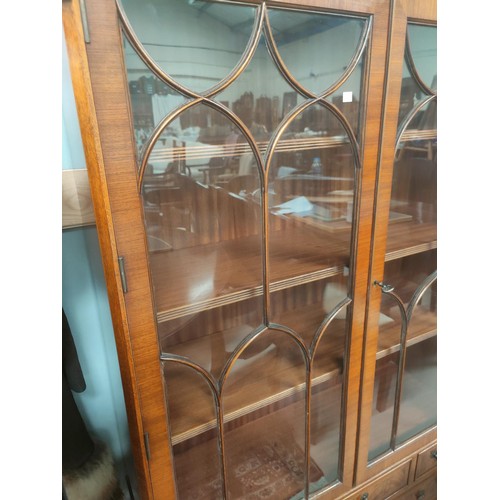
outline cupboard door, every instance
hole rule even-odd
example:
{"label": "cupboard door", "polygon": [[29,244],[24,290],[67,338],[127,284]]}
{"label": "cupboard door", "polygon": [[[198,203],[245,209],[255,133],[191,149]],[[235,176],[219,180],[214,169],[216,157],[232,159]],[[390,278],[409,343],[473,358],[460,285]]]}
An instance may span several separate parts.
{"label": "cupboard door", "polygon": [[115,324],[123,330],[123,369],[130,377],[132,423],[143,443],[135,451],[145,497],[210,498],[301,498],[328,487],[344,493],[352,485],[361,350],[368,269],[375,170],[377,157],[388,12],[384,2],[358,1],[348,13],[338,9],[344,2],[309,2],[307,6],[242,2],[127,0],[119,2],[88,0],[87,7],[91,39],[87,51],[104,167],[96,193],[109,199],[109,212],[97,223],[117,240],[110,243],[112,257],[121,257],[121,276],[127,276],[123,294],[116,290]]}
{"label": "cupboard door", "polygon": [[[437,177],[436,112],[437,103],[436,24],[420,13],[418,20],[415,11],[408,15],[397,2],[391,43],[393,58],[389,63],[392,74],[389,78],[385,128],[387,132],[379,174],[379,196],[376,217],[368,333],[369,341],[366,358],[368,369],[365,376],[362,424],[363,443],[360,451],[365,460],[359,471],[361,478],[369,477],[401,456],[407,445],[416,446],[415,437],[434,433],[437,422],[436,405],[437,273],[436,269],[437,235],[436,227],[437,211],[436,182]],[[392,130],[395,137],[391,143]]]}

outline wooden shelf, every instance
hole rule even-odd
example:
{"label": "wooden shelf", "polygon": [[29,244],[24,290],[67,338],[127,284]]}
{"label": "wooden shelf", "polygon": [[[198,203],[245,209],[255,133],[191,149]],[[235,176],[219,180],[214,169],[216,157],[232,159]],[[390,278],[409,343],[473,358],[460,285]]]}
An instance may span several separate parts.
{"label": "wooden shelf", "polygon": [[408,256],[423,252],[437,248],[437,227],[435,223],[417,223],[413,222],[403,222],[390,224],[388,229],[386,255],[385,260],[386,262]]}
{"label": "wooden shelf", "polygon": [[[225,427],[225,450],[227,458],[227,477],[233,491],[238,490],[238,498],[243,498],[238,486],[248,482],[241,474],[241,469],[252,474],[253,468],[239,467],[243,461],[246,465],[251,459],[253,465],[262,467],[271,463],[274,467],[272,474],[257,473],[260,483],[264,485],[268,477],[271,481],[280,479],[280,474],[285,473],[290,463],[294,465],[295,473],[280,485],[280,498],[288,498],[301,491],[303,484],[305,438],[304,431],[304,401],[298,401],[290,405],[258,419],[233,428]],[[338,386],[330,387],[323,392],[321,399],[315,401],[311,425],[311,458],[310,481],[321,487],[338,479],[338,452],[340,445],[340,422],[337,414],[341,393]],[[215,434],[203,442],[189,447],[181,445],[174,446],[173,452],[176,474],[179,479],[179,494],[184,498],[199,498],[205,495],[211,498],[218,498],[221,494],[214,491],[214,485],[220,485],[220,471],[219,462],[207,461],[207,457],[211,457],[218,448],[217,439]],[[281,453],[271,459],[256,459],[254,455],[261,456],[275,446],[279,442]],[[322,420],[329,421],[326,426]],[[285,457],[294,457],[286,461]]]}
{"label": "wooden shelf", "polygon": [[[152,162],[171,162],[179,159],[185,161],[198,160],[203,159],[208,161],[212,158],[240,157],[253,152],[248,142],[244,142],[233,144],[225,144],[227,137],[222,136],[217,139],[219,139],[220,144],[210,144],[185,140],[174,137],[164,138],[176,143],[176,146],[160,147],[156,146],[152,152],[149,159]],[[312,136],[283,138],[278,142],[275,151],[280,152],[291,152],[339,147],[345,144],[350,144],[346,136]],[[266,151],[268,146],[268,141],[259,141],[257,145],[262,156]]]}
{"label": "wooden shelf", "polygon": [[[233,240],[172,251],[158,252],[150,254],[150,262],[155,295],[158,323],[198,312],[262,295],[262,254],[260,236],[249,236]],[[348,262],[350,231],[339,231],[337,238],[325,241],[324,233],[306,225],[290,223],[283,230],[274,232],[271,236],[270,253],[270,266],[271,292],[341,274]]]}
{"label": "wooden shelf", "polygon": [[[233,240],[170,251],[151,253],[150,260],[155,295],[158,323],[263,295],[261,241],[259,236],[248,236]],[[271,292],[331,277],[342,273],[349,264],[350,225],[337,223],[336,225],[297,218],[287,218],[285,229],[270,234],[270,254]],[[431,223],[397,222],[389,226],[386,262],[437,248],[436,225]]]}
{"label": "wooden shelf", "polygon": [[[407,334],[407,347],[409,347],[437,335],[436,324],[436,317],[434,313],[418,311],[412,318],[410,322]],[[376,359],[378,360],[400,350],[401,321],[394,321],[394,322],[384,325],[379,328],[379,337],[377,354]]]}
{"label": "wooden shelf", "polygon": [[[239,359],[233,369],[239,385],[244,386],[244,390],[228,392],[223,398],[226,410],[224,423],[247,421],[293,403],[304,394],[306,377],[305,367],[298,350],[291,342],[286,345],[281,342],[271,344],[261,352],[248,359]],[[216,427],[214,411],[195,402],[206,400],[207,394],[205,384],[198,384],[188,390],[171,379],[167,386],[172,434],[172,441],[174,445],[195,437]],[[337,384],[341,382],[345,336],[345,319],[334,320],[335,335],[325,334],[313,362],[313,386],[318,388],[324,384]],[[186,342],[171,349],[174,353],[195,359],[201,348],[207,350],[207,356],[211,357],[207,341],[213,342],[214,349],[224,345],[224,332],[218,332],[206,337]],[[219,374],[230,353],[214,357],[215,364],[211,366],[212,373]],[[318,304],[314,309],[317,317],[316,323],[319,325],[325,314]],[[304,341],[310,342],[313,332]],[[288,315],[294,315],[293,310]],[[291,324],[295,320],[290,318]],[[301,315],[299,310],[296,315]]]}
{"label": "wooden shelf", "polygon": [[[436,387],[435,383],[436,371],[435,344],[433,348],[423,359],[420,355],[411,360],[407,358],[398,430],[397,446],[402,440],[411,438],[423,430],[435,426],[436,404]],[[388,450],[393,414],[393,408],[397,365],[394,361],[391,369],[392,375],[380,373],[376,380],[386,386],[381,390],[380,385],[375,386],[375,396],[373,400],[370,436],[370,453],[369,460],[373,460]],[[425,335],[414,335],[410,341],[412,346],[419,342],[423,342]],[[433,344],[435,340],[435,330],[433,330],[434,335],[429,335],[427,339],[434,337]],[[387,366],[380,365],[380,370],[387,370]],[[385,398],[382,405],[379,400],[380,397]]]}
{"label": "wooden shelf", "polygon": [[424,130],[412,129],[406,129],[401,136],[400,143],[408,141],[425,140],[437,140],[437,130],[435,129]]}

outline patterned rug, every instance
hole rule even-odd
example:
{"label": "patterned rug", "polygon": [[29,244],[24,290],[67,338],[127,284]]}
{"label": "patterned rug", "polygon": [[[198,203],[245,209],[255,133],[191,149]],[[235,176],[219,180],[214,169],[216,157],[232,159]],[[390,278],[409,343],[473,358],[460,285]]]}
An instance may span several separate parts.
{"label": "patterned rug", "polygon": [[[241,428],[226,435],[226,459],[228,487],[231,500],[285,500],[300,495],[304,488],[305,472],[304,450],[294,441],[292,432],[266,432],[265,434],[248,432],[252,424],[247,425],[242,428],[247,432],[242,432]],[[176,466],[179,498],[193,500],[221,500],[221,484],[215,464],[205,463],[206,467],[193,468],[194,462],[189,460],[188,455],[192,457],[195,450],[199,458],[206,450],[201,449],[208,445],[214,451],[214,442],[208,442],[176,457]],[[316,464],[311,461],[310,482],[317,482],[323,479],[323,474]]]}

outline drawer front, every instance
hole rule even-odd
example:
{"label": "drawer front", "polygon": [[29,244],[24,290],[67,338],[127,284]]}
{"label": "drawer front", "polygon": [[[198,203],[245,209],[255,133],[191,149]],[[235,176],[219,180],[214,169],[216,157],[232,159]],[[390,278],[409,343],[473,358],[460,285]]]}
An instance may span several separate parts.
{"label": "drawer front", "polygon": [[351,497],[349,497],[349,500],[384,500],[390,497],[406,486],[408,486],[410,466],[411,461],[408,461],[388,473],[384,475],[374,482],[361,489],[358,493]]}
{"label": "drawer front", "polygon": [[423,480],[416,483],[408,490],[403,493],[399,496],[395,497],[395,500],[437,500],[437,472],[435,471],[431,476]]}
{"label": "drawer front", "polygon": [[434,445],[419,453],[417,459],[415,478],[416,480],[425,473],[436,467],[437,463],[437,446],[435,443]]}

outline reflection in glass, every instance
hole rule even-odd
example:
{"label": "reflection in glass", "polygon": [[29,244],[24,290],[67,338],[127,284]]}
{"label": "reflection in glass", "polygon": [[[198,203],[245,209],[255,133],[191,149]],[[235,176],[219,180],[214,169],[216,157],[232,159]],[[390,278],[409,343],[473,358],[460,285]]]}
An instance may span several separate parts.
{"label": "reflection in glass", "polygon": [[437,30],[436,26],[428,26],[408,23],[408,34],[410,51],[416,69],[420,78],[426,86],[435,91],[437,87]]}
{"label": "reflection in glass", "polygon": [[[396,445],[436,423],[435,415],[436,393],[432,378],[435,373],[435,350],[432,352],[432,339],[436,339],[436,284],[427,290],[414,308],[407,326],[406,343],[407,349],[396,443]],[[401,351],[401,338],[403,323],[401,312],[395,299],[388,295],[382,295],[377,353],[369,455],[369,461],[390,449],[395,403],[397,378]],[[436,269],[436,250],[413,255],[387,263],[384,276],[384,281],[392,284],[403,302],[409,314],[415,295],[420,293],[422,283]],[[422,380],[420,388],[416,380]]]}
{"label": "reflection in glass", "polygon": [[[286,325],[301,335],[307,346],[311,345],[314,335],[326,316],[330,314],[347,296],[349,278],[340,272],[329,278],[307,283],[277,291],[271,294],[270,315],[270,320],[274,323]],[[347,312],[343,311],[337,315],[336,322],[342,321],[344,325]]]}
{"label": "reflection in glass", "polygon": [[[224,385],[222,399],[224,415],[225,446],[229,498],[271,498],[288,499],[304,490],[306,477],[305,432],[305,395],[306,367],[303,355],[296,343],[287,335],[278,331],[267,331],[246,348],[235,362]],[[317,466],[314,471],[314,480],[319,480],[323,473]],[[254,411],[249,413],[251,407]]]}
{"label": "reflection in glass", "polygon": [[[204,498],[214,500],[218,500],[223,497],[220,456],[218,452],[219,448],[216,428],[216,410],[213,394],[207,382],[193,369],[177,363],[166,361],[163,366],[170,429],[172,444],[173,462],[176,479],[177,494],[180,499]],[[191,397],[195,398],[196,405],[191,404]]]}
{"label": "reflection in glass", "polygon": [[406,118],[413,110],[418,103],[425,97],[424,93],[411,73],[406,60],[403,60],[403,70],[399,112],[398,119],[398,126],[399,128]]}
{"label": "reflection in glass", "polygon": [[279,9],[268,9],[269,18],[273,36],[280,56],[293,77],[301,85],[314,94],[319,95],[328,89],[343,76],[347,67],[355,55],[361,40],[361,35],[367,20],[330,14],[313,13]]}
{"label": "reflection in glass", "polygon": [[[242,57],[250,46],[258,8],[256,4],[194,0],[158,1],[121,0],[128,20],[148,55],[174,82],[168,85],[152,74],[126,39],[124,48],[139,162],[145,151],[149,152],[139,173],[160,347],[165,356],[178,356],[212,376],[221,395],[224,435],[222,446],[217,441],[217,409],[207,381],[192,369],[165,360],[165,377],[177,487],[180,498],[223,498],[221,456],[223,451],[228,498],[291,498],[338,481],[343,421],[344,354],[350,325],[350,305],[346,305],[327,326],[312,361],[310,407],[306,409],[308,376],[306,355],[288,333],[265,329],[265,320],[296,332],[309,349],[322,323],[350,293],[350,253],[356,183],[357,147],[330,106],[338,108],[358,139],[363,114],[366,53],[338,90],[319,101],[311,101],[282,131],[283,121],[307,100],[291,86],[270,54],[271,46],[264,32],[258,33],[259,43],[247,66],[241,69]],[[312,93],[324,93],[342,78],[358,49],[368,19],[276,8],[267,11],[279,55],[297,81]],[[212,91],[237,68],[239,76],[223,90]],[[234,360],[235,350],[258,335]],[[191,90],[204,96],[192,106]],[[281,136],[271,152],[269,142],[278,132]],[[183,85],[186,96],[172,89],[176,84]],[[268,187],[266,207],[262,206],[264,185]],[[155,144],[148,141],[155,129]],[[172,112],[184,108],[173,120]],[[250,139],[240,130],[247,127]]]}
{"label": "reflection in glass", "polygon": [[432,99],[429,103],[422,107],[411,120],[403,132],[397,148],[394,166],[391,200],[392,220],[396,220],[396,218],[411,217],[412,224],[435,224],[437,215],[437,174],[436,129],[436,100]]}
{"label": "reflection in glass", "polygon": [[398,296],[408,308],[410,302],[421,283],[437,268],[437,250],[429,250],[431,251],[422,252],[398,259],[393,260],[386,263],[384,271],[384,281],[394,286],[397,291]]}
{"label": "reflection in glass", "polygon": [[395,300],[390,296],[382,294],[379,322],[379,332],[374,387],[374,395],[372,403],[372,414],[370,434],[370,442],[368,460],[372,460],[390,449],[392,425],[393,421],[397,373],[399,364],[401,328],[403,324],[399,308]]}
{"label": "reflection in glass", "polygon": [[[403,69],[398,126],[401,126],[404,120],[411,112],[428,94],[417,81],[417,77],[430,89],[435,92],[437,87],[437,70],[436,27],[430,26],[417,25],[408,23],[408,41],[407,52],[403,65]],[[418,76],[413,75],[410,69],[411,65]]]}
{"label": "reflection in glass", "polygon": [[[403,388],[396,444],[398,445],[437,423],[437,344],[435,317],[433,322],[432,316],[436,311],[420,313],[419,324],[427,320],[429,333],[427,339],[408,347],[405,367]],[[435,301],[435,294],[431,293],[422,300]]]}
{"label": "reflection in glass", "polygon": [[336,106],[346,119],[353,131],[359,143],[360,139],[359,133],[360,131],[361,109],[360,104],[363,100],[362,90],[363,92],[363,77],[365,69],[366,57],[366,50],[351,75],[328,99]]}
{"label": "reflection in glass", "polygon": [[[310,431],[311,447],[311,458],[316,466],[320,467],[329,485],[339,479],[340,472],[339,467],[341,448],[342,411],[343,407],[342,401],[344,382],[344,372],[345,344],[348,326],[346,320],[348,313],[348,308],[344,307],[326,329],[317,346],[312,365],[311,427]],[[317,491],[325,485],[321,482],[314,482],[311,478],[310,483],[310,493]]]}
{"label": "reflection in glass", "polygon": [[349,260],[355,177],[354,154],[345,130],[334,114],[324,106],[314,105],[308,107],[291,122],[276,145],[269,171],[270,253],[270,270],[272,282],[285,273],[291,277],[330,268],[332,275],[342,272]]}
{"label": "reflection in glass", "polygon": [[[164,217],[162,227],[154,230],[165,232],[165,249],[186,247],[232,239],[237,235],[244,236],[260,234],[258,214],[259,201],[251,196],[254,190],[259,189],[260,179],[256,162],[249,144],[235,125],[220,112],[201,104],[187,109],[167,127],[154,146],[148,160],[143,183],[143,191],[146,204],[156,216]],[[171,209],[175,209],[186,220],[182,223],[167,213]],[[246,184],[238,188],[237,178],[246,175]],[[247,217],[242,218],[230,210],[248,212]],[[229,197],[230,193],[238,195],[246,189],[245,197]],[[245,225],[241,224],[242,220],[246,221]],[[246,174],[240,174],[243,169]]]}
{"label": "reflection in glass", "polygon": [[[196,105],[186,110],[168,127],[155,144],[149,158],[142,185],[144,211],[157,313],[160,321],[179,318],[211,308],[243,300],[258,295],[258,287],[262,285],[260,177],[249,145],[239,131],[224,115],[205,105]],[[247,166],[246,175],[235,172],[243,162]]]}
{"label": "reflection in glass", "polygon": [[126,65],[135,141],[137,152],[141,153],[144,145],[152,134],[155,127],[170,113],[176,108],[185,103],[187,99],[154,75],[139,57],[123,34],[124,56]]}
{"label": "reflection in glass", "polygon": [[234,303],[188,315],[158,324],[158,330],[162,351],[179,355],[191,359],[216,377],[220,375],[225,364],[234,350],[243,339],[262,324],[262,296],[251,299]]}
{"label": "reflection in glass", "polygon": [[168,75],[183,86],[195,92],[204,92],[217,84],[230,74],[238,64],[247,46],[254,23],[256,6],[215,2],[199,0],[192,1],[172,0],[165,2],[154,0],[121,0],[126,15],[137,37],[155,63]]}
{"label": "reflection in glass", "polygon": [[305,100],[291,87],[279,71],[272,59],[266,46],[264,36],[262,36],[256,51],[247,67],[234,83],[217,95],[216,99],[231,109],[243,122],[247,126],[263,153],[272,134],[285,115],[297,105]]}

